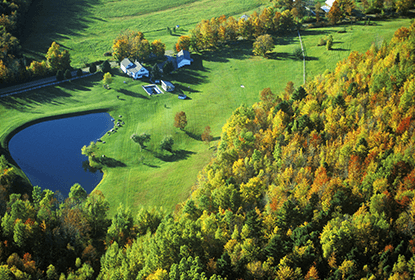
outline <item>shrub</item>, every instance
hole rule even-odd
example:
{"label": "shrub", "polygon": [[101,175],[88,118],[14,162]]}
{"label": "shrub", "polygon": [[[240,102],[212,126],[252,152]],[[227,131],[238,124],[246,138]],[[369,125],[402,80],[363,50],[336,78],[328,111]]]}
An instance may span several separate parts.
{"label": "shrub", "polygon": [[56,74],[56,80],[58,81],[62,81],[64,79],[64,75],[62,71],[60,70],[58,70]]}
{"label": "shrub", "polygon": [[106,62],[105,60],[101,66],[101,69],[103,73],[107,73],[110,72],[111,68],[110,64],[108,60],[106,60]]}
{"label": "shrub", "polygon": [[293,57],[297,59],[302,59],[303,57],[303,53],[301,48],[299,47],[298,47],[294,49],[293,53]]}
{"label": "shrub", "polygon": [[333,42],[333,38],[330,34],[327,40],[327,43],[326,44],[327,50],[332,50]]}
{"label": "shrub", "polygon": [[65,79],[71,79],[72,77],[71,71],[68,69],[67,69],[64,74]]}
{"label": "shrub", "polygon": [[321,46],[322,46],[326,45],[327,41],[326,42],[326,38],[320,38],[319,43],[316,45]]}
{"label": "shrub", "polygon": [[90,67],[89,65],[89,72],[91,73],[95,73],[97,69],[96,65],[94,63],[91,63]]}
{"label": "shrub", "polygon": [[83,75],[83,73],[82,69],[78,69],[76,74],[78,77]]}

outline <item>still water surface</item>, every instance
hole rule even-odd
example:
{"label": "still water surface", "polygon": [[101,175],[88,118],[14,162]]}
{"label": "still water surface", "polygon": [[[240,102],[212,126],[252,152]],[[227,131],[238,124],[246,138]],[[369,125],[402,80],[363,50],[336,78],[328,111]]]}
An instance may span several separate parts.
{"label": "still water surface", "polygon": [[81,148],[85,145],[100,138],[109,130],[114,127],[110,115],[106,113],[94,113],[92,114],[47,121],[33,125],[17,133],[9,142],[9,150],[11,155],[30,180],[34,186],[38,185],[43,189],[47,188],[55,192],[60,191],[65,197],[69,192],[70,188],[73,184],[79,183],[89,194],[102,179],[102,173],[98,171],[94,173],[84,170],[82,163],[88,159],[81,154]]}

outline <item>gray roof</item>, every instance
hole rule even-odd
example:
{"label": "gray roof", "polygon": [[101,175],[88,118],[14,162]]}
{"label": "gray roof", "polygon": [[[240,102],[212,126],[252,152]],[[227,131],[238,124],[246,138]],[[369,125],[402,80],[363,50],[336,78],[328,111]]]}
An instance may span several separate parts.
{"label": "gray roof", "polygon": [[141,68],[142,68],[146,69],[137,61],[134,62],[134,63],[129,60],[131,59],[125,58],[119,63],[131,72],[137,72],[141,70]]}

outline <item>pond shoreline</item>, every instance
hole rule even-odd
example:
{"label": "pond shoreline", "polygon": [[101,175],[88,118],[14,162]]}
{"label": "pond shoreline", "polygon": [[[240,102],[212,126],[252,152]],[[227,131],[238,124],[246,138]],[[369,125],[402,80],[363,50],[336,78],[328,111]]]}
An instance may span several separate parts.
{"label": "pond shoreline", "polygon": [[[10,133],[6,135],[3,142],[7,143],[5,148],[1,146],[0,151],[6,158],[10,164],[18,168],[21,173],[28,182],[31,182],[27,176],[19,165],[14,159],[11,155],[9,147],[9,143],[14,136],[23,130],[31,126],[48,121],[63,119],[73,117],[82,116],[97,113],[106,113],[111,116],[109,113],[110,108],[101,108],[99,109],[94,109],[83,111],[74,112],[54,115],[50,116],[43,117],[33,120],[27,122],[13,129]],[[101,170],[99,171],[103,173],[103,176],[101,180],[97,185],[99,185],[105,177],[105,173]]]}

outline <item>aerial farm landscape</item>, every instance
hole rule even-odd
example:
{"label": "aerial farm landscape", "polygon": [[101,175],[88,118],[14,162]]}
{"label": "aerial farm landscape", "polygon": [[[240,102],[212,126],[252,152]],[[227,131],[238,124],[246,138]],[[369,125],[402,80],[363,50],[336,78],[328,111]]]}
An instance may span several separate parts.
{"label": "aerial farm landscape", "polygon": [[412,279],[415,275],[415,29],[413,0],[315,0],[236,1],[232,0],[120,0],[8,0],[0,3],[0,216],[0,279],[399,279]]}

